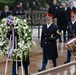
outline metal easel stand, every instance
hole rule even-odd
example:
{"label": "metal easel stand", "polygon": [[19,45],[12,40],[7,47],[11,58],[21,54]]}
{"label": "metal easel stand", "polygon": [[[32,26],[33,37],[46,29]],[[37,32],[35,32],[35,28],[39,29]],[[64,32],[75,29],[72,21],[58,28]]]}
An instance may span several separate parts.
{"label": "metal easel stand", "polygon": [[[17,62],[20,61],[21,63],[21,65],[22,75],[24,75],[23,65],[22,60],[16,60],[16,74],[18,74],[18,71],[17,66],[18,66]],[[6,60],[5,71],[5,75],[7,74],[8,64],[9,61],[12,61],[12,59],[7,58]],[[17,47],[17,41],[16,43],[16,49]],[[11,41],[11,35],[10,37],[10,41]],[[17,37],[15,37],[16,39],[14,40],[17,40]],[[8,43],[10,44],[10,42]],[[21,53],[22,53],[22,52],[21,51]],[[17,58],[17,57],[16,56],[16,58]]]}
{"label": "metal easel stand", "polygon": [[[16,74],[18,74],[17,64],[18,66],[17,62],[20,61],[21,63],[21,67],[22,75],[24,75],[23,64],[22,60],[16,60]],[[12,60],[8,58],[6,61],[5,70],[5,75],[7,74],[8,64],[9,61],[13,61]]]}

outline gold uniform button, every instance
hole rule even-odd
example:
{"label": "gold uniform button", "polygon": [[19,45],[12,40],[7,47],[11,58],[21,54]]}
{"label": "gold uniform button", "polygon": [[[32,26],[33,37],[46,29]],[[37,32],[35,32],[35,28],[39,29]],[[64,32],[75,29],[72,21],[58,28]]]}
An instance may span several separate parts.
{"label": "gold uniform button", "polygon": [[46,36],[46,33],[45,34]]}
{"label": "gold uniform button", "polygon": [[45,39],[47,39],[46,37]]}
{"label": "gold uniform button", "polygon": [[44,43],[47,44],[47,42]]}

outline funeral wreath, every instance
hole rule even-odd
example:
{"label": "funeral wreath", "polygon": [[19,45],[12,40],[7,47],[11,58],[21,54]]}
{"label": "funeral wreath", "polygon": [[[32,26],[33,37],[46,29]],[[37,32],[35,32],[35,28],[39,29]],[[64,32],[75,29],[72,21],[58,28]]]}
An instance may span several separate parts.
{"label": "funeral wreath", "polygon": [[10,29],[10,28],[13,24],[14,29],[18,30],[16,31],[18,35],[18,42],[17,43],[18,47],[17,48],[13,48],[15,49],[13,50],[11,55],[14,60],[15,60],[19,57],[21,59],[23,59],[23,54],[26,59],[27,55],[28,57],[29,51],[31,48],[33,43],[32,38],[32,31],[30,25],[29,26],[27,22],[26,21],[26,20],[16,17],[12,16],[8,16],[7,18],[3,18],[1,21],[0,26],[0,55],[2,55],[6,57],[7,57],[10,51],[10,47],[11,41],[7,39],[7,34]]}

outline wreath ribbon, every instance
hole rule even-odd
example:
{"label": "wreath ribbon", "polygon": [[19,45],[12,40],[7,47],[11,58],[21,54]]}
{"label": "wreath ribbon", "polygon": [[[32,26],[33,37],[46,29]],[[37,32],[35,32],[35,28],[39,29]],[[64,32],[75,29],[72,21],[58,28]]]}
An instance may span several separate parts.
{"label": "wreath ribbon", "polygon": [[13,50],[14,50],[14,27],[12,27],[12,37],[11,46],[8,54],[8,58],[11,58]]}

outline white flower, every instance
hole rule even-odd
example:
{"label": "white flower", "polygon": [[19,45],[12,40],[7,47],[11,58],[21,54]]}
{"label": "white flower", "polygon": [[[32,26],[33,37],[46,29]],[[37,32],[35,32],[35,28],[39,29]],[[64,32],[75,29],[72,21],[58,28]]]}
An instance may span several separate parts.
{"label": "white flower", "polygon": [[24,41],[22,41],[22,44],[24,44]]}
{"label": "white flower", "polygon": [[21,48],[22,47],[22,43],[18,43],[18,44],[20,47]]}
{"label": "white flower", "polygon": [[25,33],[26,38],[27,37],[27,33]]}
{"label": "white flower", "polygon": [[[24,20],[20,19],[16,17],[13,19],[14,29],[18,30],[17,31],[18,37],[19,37],[18,42],[18,47],[16,50],[15,48],[12,54],[12,57],[15,58],[16,61],[16,56],[21,58],[22,61],[22,52],[24,52],[24,55],[28,55],[28,50],[30,50],[32,43],[32,32],[31,34],[32,30],[29,28],[32,28],[28,26],[26,22],[26,20]],[[0,53],[1,54],[5,56],[7,55],[10,49],[10,46],[7,39],[6,40],[6,36],[9,29],[10,31],[10,26],[7,25],[7,18],[2,19],[2,23],[1,21],[2,24],[0,24],[0,46],[2,47],[4,47],[0,49],[1,50]],[[23,34],[24,34],[24,35],[23,36]],[[27,38],[26,39],[26,37],[27,37]],[[2,51],[2,52],[1,53],[1,51]]]}
{"label": "white flower", "polygon": [[26,22],[26,19],[24,19],[24,22]]}
{"label": "white flower", "polygon": [[24,27],[23,27],[24,30],[28,28]]}
{"label": "white flower", "polygon": [[2,31],[1,27],[0,29],[0,33]]}
{"label": "white flower", "polygon": [[3,42],[0,42],[0,46],[4,45],[3,44]]}
{"label": "white flower", "polygon": [[5,18],[1,20],[3,21],[1,22],[7,22],[7,19]]}
{"label": "white flower", "polygon": [[16,24],[18,23],[20,19],[19,20],[18,18],[14,20],[14,25],[18,25]]}
{"label": "white flower", "polygon": [[27,24],[25,28],[28,29],[28,28]]}

